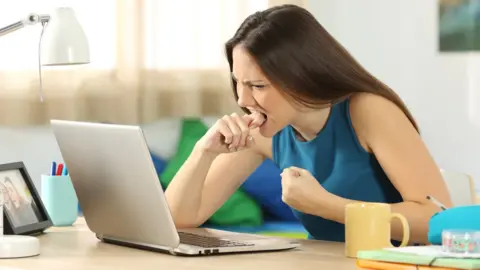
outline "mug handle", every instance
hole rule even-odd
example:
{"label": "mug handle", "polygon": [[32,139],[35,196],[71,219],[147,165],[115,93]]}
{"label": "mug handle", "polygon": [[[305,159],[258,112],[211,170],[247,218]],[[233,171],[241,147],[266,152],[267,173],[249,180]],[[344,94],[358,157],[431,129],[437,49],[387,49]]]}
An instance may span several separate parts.
{"label": "mug handle", "polygon": [[404,216],[398,213],[393,213],[389,216],[391,216],[391,219],[396,218],[397,218],[401,221],[403,229],[403,237],[400,247],[403,247],[407,245],[410,239],[410,231],[408,222]]}

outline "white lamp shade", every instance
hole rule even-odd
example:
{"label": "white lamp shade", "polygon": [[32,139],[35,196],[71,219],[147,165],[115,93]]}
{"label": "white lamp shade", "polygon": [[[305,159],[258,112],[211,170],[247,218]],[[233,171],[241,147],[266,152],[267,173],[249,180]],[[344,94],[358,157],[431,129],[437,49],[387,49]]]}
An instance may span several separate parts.
{"label": "white lamp shade", "polygon": [[75,12],[70,8],[61,7],[63,8],[58,8],[50,15],[50,19],[43,34],[41,48],[41,63],[45,66],[68,65],[85,64],[90,63],[90,55],[88,41],[84,32],[75,15]]}

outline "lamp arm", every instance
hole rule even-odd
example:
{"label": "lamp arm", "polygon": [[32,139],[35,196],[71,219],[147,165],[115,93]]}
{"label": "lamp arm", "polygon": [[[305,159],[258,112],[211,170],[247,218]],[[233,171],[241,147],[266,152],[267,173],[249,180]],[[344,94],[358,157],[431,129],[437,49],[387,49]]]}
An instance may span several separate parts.
{"label": "lamp arm", "polygon": [[5,35],[16,31],[28,25],[33,25],[38,23],[42,23],[42,25],[48,23],[50,19],[50,15],[40,14],[30,14],[26,19],[22,20],[19,21],[9,25],[2,28],[0,28],[0,36],[4,36]]}

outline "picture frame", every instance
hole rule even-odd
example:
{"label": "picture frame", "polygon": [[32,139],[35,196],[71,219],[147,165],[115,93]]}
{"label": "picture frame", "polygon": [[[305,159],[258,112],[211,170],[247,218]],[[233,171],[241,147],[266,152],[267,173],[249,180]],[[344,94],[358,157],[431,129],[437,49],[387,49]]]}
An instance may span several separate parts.
{"label": "picture frame", "polygon": [[22,161],[3,164],[0,164],[0,191],[4,196],[4,207],[3,211],[4,231],[4,235],[34,235],[41,234],[47,229],[54,225],[32,180],[23,162]]}
{"label": "picture frame", "polygon": [[442,53],[455,53],[476,52],[480,52],[480,2],[477,0],[438,0],[438,50]]}

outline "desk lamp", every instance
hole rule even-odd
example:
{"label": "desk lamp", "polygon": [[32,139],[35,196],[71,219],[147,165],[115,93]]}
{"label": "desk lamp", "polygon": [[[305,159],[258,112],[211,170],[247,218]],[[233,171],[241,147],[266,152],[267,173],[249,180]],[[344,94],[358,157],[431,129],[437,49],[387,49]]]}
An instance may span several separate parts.
{"label": "desk lamp", "polygon": [[85,34],[81,26],[76,18],[75,13],[71,8],[65,7],[55,9],[51,15],[45,14],[30,14],[24,19],[2,28],[0,28],[0,37],[18,30],[26,26],[33,25],[40,23],[43,26],[40,38],[39,51],[39,66],[40,88],[40,98],[43,103],[41,66],[52,66],[71,65],[86,64],[90,63],[90,56],[88,42]]}
{"label": "desk lamp", "polygon": [[[0,37],[18,30],[29,25],[34,25],[39,23],[43,26],[40,38],[39,52],[40,95],[43,102],[42,91],[41,66],[50,66],[71,65],[86,64],[90,63],[89,48],[86,36],[82,28],[76,18],[74,11],[70,8],[66,8],[62,7],[55,10],[51,15],[39,14],[30,14],[24,19],[0,29]],[[5,258],[15,258],[35,256],[40,254],[40,246],[39,239],[33,236],[19,235],[3,235],[4,205],[4,201],[3,194],[0,189],[0,259]]]}

